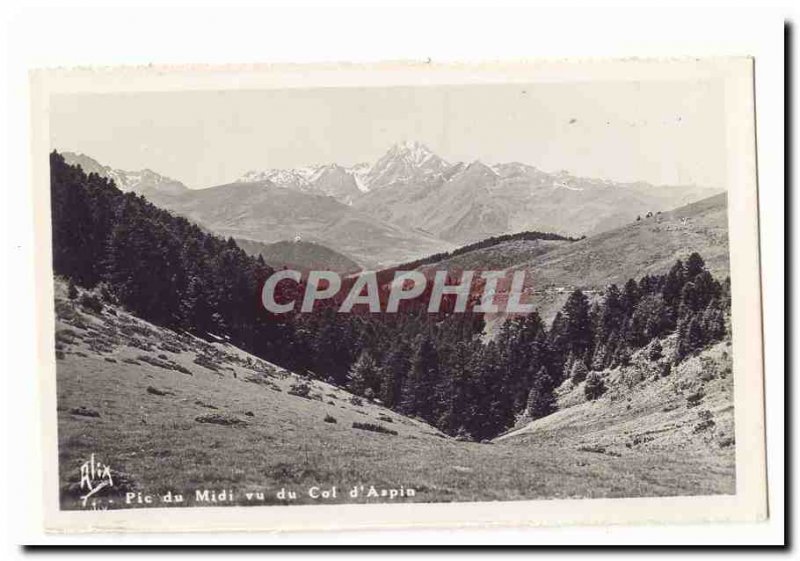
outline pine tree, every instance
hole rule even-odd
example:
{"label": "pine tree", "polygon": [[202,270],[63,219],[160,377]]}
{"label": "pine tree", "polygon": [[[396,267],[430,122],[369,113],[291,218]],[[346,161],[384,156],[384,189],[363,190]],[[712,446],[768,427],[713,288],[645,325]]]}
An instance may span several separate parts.
{"label": "pine tree", "polygon": [[552,413],[556,410],[556,402],[554,392],[555,384],[550,376],[543,367],[542,367],[536,375],[532,386],[528,394],[526,405],[526,413],[533,419],[537,419],[548,415]]}
{"label": "pine tree", "polygon": [[626,316],[630,317],[633,313],[640,298],[639,287],[635,280],[629,279],[624,286],[622,296],[622,307]]}
{"label": "pine tree", "polygon": [[579,359],[574,362],[571,372],[571,380],[574,385],[578,385],[585,380],[589,371],[584,361]]}
{"label": "pine tree", "polygon": [[409,414],[415,414],[427,420],[432,420],[434,409],[434,389],[438,380],[438,356],[430,336],[426,334],[418,337],[415,343],[416,348],[411,363],[411,370],[404,384],[401,406],[401,410]]}
{"label": "pine tree", "polygon": [[689,257],[686,262],[686,274],[687,278],[692,279],[697,275],[705,270],[705,263],[701,256],[697,252],[693,252]]}
{"label": "pine tree", "polygon": [[682,288],[685,282],[686,273],[682,261],[677,260],[665,278],[662,294],[665,302],[668,306],[673,308],[677,307]]}
{"label": "pine tree", "polygon": [[605,344],[599,344],[595,349],[592,358],[591,365],[591,369],[599,371],[605,369],[607,365],[607,348]]}
{"label": "pine tree", "polygon": [[470,431],[465,425],[466,421],[472,413],[473,387],[473,377],[471,369],[473,364],[474,349],[470,343],[462,340],[456,343],[444,356],[443,364],[441,365],[440,380],[436,393],[436,426],[448,434],[460,434],[465,438]]}
{"label": "pine tree", "polygon": [[726,334],[725,317],[718,301],[714,300],[707,307],[703,314],[702,324],[702,328],[708,341],[718,341],[723,339]]}
{"label": "pine tree", "polygon": [[593,372],[587,376],[584,391],[587,400],[595,400],[602,396],[607,390],[605,383],[602,377],[599,373]]}
{"label": "pine tree", "polygon": [[589,305],[588,300],[584,293],[579,290],[575,290],[570,295],[562,309],[565,325],[565,335],[567,343],[567,350],[573,353],[574,357],[583,359],[592,347],[592,339],[591,324],[589,316]]}
{"label": "pine tree", "polygon": [[395,343],[385,356],[385,360],[381,367],[380,399],[388,408],[393,408],[399,403],[405,378],[410,369],[410,349],[402,337],[398,337]]}
{"label": "pine tree", "polygon": [[349,371],[347,377],[347,387],[349,391],[357,395],[364,395],[367,389],[372,389],[376,384],[378,376],[378,371],[377,366],[371,354],[367,351],[363,351],[358,358]]}

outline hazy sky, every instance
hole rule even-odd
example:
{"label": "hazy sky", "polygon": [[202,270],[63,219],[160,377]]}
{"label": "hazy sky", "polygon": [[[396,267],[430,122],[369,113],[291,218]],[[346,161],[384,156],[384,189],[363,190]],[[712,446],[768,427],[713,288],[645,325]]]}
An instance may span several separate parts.
{"label": "hazy sky", "polygon": [[51,142],[54,149],[84,153],[109,166],[129,170],[148,168],[197,188],[230,182],[250,169],[283,168],[334,162],[347,165],[376,159],[396,142],[419,140],[448,161],[523,162],[550,172],[565,170],[577,175],[628,181],[643,180],[658,184],[694,184],[725,188],[725,145],[724,97],[721,82],[661,82],[569,83],[371,88],[329,88],[281,90],[58,95],[51,99]]}

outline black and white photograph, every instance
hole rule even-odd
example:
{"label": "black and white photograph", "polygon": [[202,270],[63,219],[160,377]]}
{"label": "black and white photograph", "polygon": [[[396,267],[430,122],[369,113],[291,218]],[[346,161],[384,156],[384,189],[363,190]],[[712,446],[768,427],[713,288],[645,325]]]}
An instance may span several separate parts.
{"label": "black and white photograph", "polygon": [[[274,517],[304,516],[304,507],[380,505],[383,512],[439,503],[539,509],[567,521],[557,505],[604,505],[612,519],[615,500],[650,500],[650,517],[703,516],[757,521],[765,516],[761,361],[757,245],[751,59],[716,59],[511,64],[503,73],[465,66],[394,64],[323,69],[329,84],[285,77],[278,68],[219,70],[223,78],[202,83],[204,69],[41,72],[33,77],[40,118],[38,195],[51,315],[45,409],[57,467],[46,491],[58,516],[90,512],[94,521],[147,511],[166,521],[176,513],[270,513]],[[199,82],[183,88],[186,74]]]}

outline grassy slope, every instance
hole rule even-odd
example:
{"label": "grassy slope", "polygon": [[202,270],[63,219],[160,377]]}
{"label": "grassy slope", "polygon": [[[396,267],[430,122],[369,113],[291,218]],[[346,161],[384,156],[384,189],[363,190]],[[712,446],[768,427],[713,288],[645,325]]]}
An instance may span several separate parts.
{"label": "grassy slope", "polygon": [[487,248],[479,249],[445,259],[436,263],[421,266],[417,269],[424,271],[439,270],[457,271],[462,270],[503,270],[553,250],[563,245],[573,243],[565,240],[513,240],[511,241],[503,242]]}
{"label": "grassy slope", "polygon": [[[727,238],[727,199],[724,193],[682,207],[577,241],[515,240],[472,251],[417,268],[430,275],[437,270],[506,270],[508,280],[501,282],[495,300],[503,310],[507,297],[508,281],[516,270],[526,270],[525,296],[522,301],[533,304],[548,325],[574,288],[582,288],[592,300],[610,283],[624,284],[629,278],[640,278],[646,274],[665,274],[677,259],[684,259],[696,251],[702,255],[709,270],[720,279],[729,275],[729,258]],[[506,316],[487,314],[487,333],[492,334]]]}
{"label": "grassy slope", "polygon": [[[279,503],[273,494],[282,487],[299,490],[298,503],[315,502],[304,493],[312,485],[338,485],[340,502],[349,500],[341,490],[360,484],[389,488],[410,487],[418,491],[412,500],[424,502],[692,494],[705,491],[728,492],[728,482],[715,471],[717,457],[657,453],[629,448],[622,458],[575,449],[572,443],[543,438],[532,445],[519,437],[488,444],[462,442],[446,437],[427,424],[401,416],[374,403],[352,404],[348,393],[318,381],[309,381],[313,400],[288,394],[289,388],[302,379],[223,343],[210,343],[156,327],[109,306],[100,314],[91,314],[67,298],[64,282],[56,282],[58,431],[62,502],[64,508],[78,508],[79,465],[93,454],[113,467],[117,491],[137,490],[152,494],[169,491],[190,494],[196,489],[234,489],[239,504]],[[231,426],[199,423],[197,416],[218,413],[245,423]],[[352,428],[353,421],[375,423],[398,432],[397,436]],[[249,491],[267,491],[266,500],[246,503],[242,493]],[[194,363],[198,356],[205,356],[214,369]],[[324,422],[325,415],[336,417],[337,423]],[[654,478],[658,472],[670,473],[671,477]],[[153,388],[167,395],[150,394],[147,388]],[[77,412],[97,411],[97,418]],[[145,361],[159,361],[165,368]]]}
{"label": "grassy slope", "polygon": [[624,283],[627,279],[666,272],[678,258],[685,258],[693,252],[698,252],[705,258],[707,268],[716,276],[723,277],[728,275],[729,263],[727,236],[727,197],[722,194],[649,218],[569,244],[546,253],[518,266],[532,271],[539,286],[603,287],[611,283]]}
{"label": "grassy slope", "polygon": [[[526,275],[523,302],[532,304],[548,324],[563,305],[572,289],[582,288],[591,299],[598,297],[608,284],[615,283],[621,286],[630,278],[640,278],[646,274],[665,274],[677,259],[684,259],[695,251],[701,254],[706,262],[706,267],[720,280],[729,275],[729,256],[726,194],[720,194],[701,201],[612,230],[575,242],[562,244],[523,260],[518,258],[507,270],[510,276],[515,270],[526,270]],[[505,316],[501,314],[487,317],[487,332],[492,334]],[[502,291],[496,298],[502,310],[507,296]]]}
{"label": "grassy slope", "polygon": [[[498,441],[523,447],[568,447],[592,451],[595,455],[625,458],[636,452],[646,452],[655,460],[653,473],[644,475],[646,481],[663,485],[684,484],[695,484],[705,493],[735,493],[735,474],[733,384],[729,342],[715,345],[675,366],[668,376],[662,377],[653,363],[646,359],[644,350],[635,353],[631,366],[603,372],[608,391],[597,401],[585,401],[583,383],[576,385],[567,379],[558,390],[558,412],[532,422],[521,422],[518,429],[499,437]],[[663,342],[666,357],[674,348],[674,335]],[[705,474],[692,470],[699,462],[704,464]]]}

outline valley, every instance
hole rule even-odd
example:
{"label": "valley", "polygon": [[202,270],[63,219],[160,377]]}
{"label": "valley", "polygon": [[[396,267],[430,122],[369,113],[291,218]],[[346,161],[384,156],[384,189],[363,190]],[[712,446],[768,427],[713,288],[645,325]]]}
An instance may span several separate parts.
{"label": "valley", "polygon": [[[60,490],[63,508],[80,509],[79,467],[93,454],[113,467],[114,487],[97,500],[117,499],[110,508],[123,507],[125,493],[160,495],[179,493],[192,498],[197,490],[234,490],[234,505],[319,504],[309,490],[336,487],[341,491],[327,502],[383,502],[388,499],[364,495],[352,500],[345,491],[355,486],[414,489],[414,495],[393,499],[397,502],[499,501],[554,498],[595,498],[733,493],[735,489],[732,437],[732,382],[729,353],[724,343],[687,362],[668,378],[652,377],[636,357],[631,368],[611,374],[609,394],[589,404],[580,397],[581,387],[572,388],[569,381],[558,391],[563,410],[529,424],[522,418],[517,429],[489,442],[469,442],[446,436],[431,425],[384,408],[378,401],[358,397],[341,388],[287,371],[221,341],[206,341],[147,323],[110,304],[96,312],[69,298],[65,282],[56,281],[56,335]],[[701,410],[708,410],[716,424],[703,428]],[[278,498],[280,489],[297,491],[297,499]],[[700,388],[704,393],[698,405],[690,399]],[[262,493],[263,500],[248,499],[246,493]],[[133,501],[124,508],[153,507]]]}
{"label": "valley", "polygon": [[[56,152],[51,155],[54,252],[60,494],[64,508],[86,508],[81,499],[81,466],[96,458],[113,467],[116,508],[120,497],[232,489],[238,505],[250,494],[264,493],[264,504],[300,504],[320,500],[303,490],[373,486],[377,489],[412,489],[401,500],[424,502],[730,494],[736,490],[730,342],[726,200],[721,194],[669,211],[634,217],[626,225],[577,240],[533,232],[455,250],[428,237],[439,256],[416,265],[424,274],[468,268],[526,272],[534,280],[525,287],[540,313],[524,316],[453,314],[340,314],[330,309],[278,319],[256,305],[262,279],[274,272],[267,264],[315,267],[321,260],[346,270],[365,263],[396,226],[366,217],[378,233],[351,238],[357,253],[340,253],[313,241],[309,232],[342,232],[331,239],[346,243],[354,207],[320,194],[300,194],[262,180],[181,193],[150,194],[170,212],[66,163]],[[259,241],[253,234],[292,227],[295,241]],[[404,233],[408,246],[394,244],[393,260],[419,247]],[[275,494],[288,486],[299,491],[293,500]],[[622,293],[607,287],[608,283],[626,284]],[[243,243],[214,236],[222,230]],[[171,213],[197,219],[199,227]],[[346,492],[328,498],[348,502]]]}

